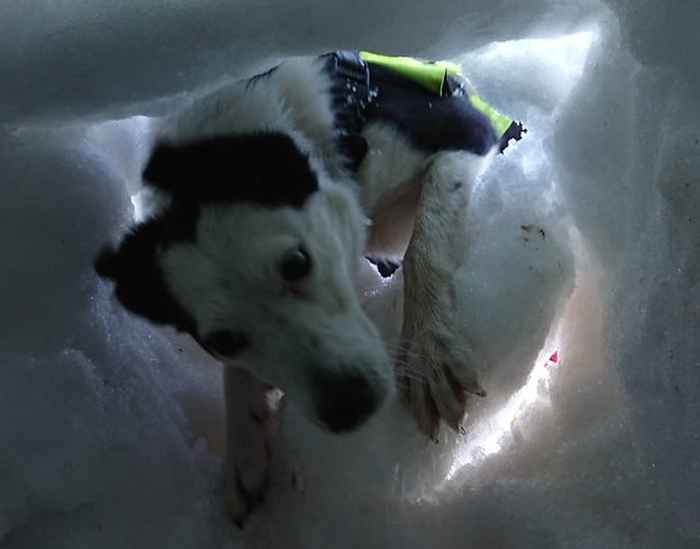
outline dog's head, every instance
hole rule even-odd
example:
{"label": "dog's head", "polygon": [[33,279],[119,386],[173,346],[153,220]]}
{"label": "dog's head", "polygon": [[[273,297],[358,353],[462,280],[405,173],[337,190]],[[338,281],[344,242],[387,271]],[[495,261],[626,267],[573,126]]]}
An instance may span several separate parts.
{"label": "dog's head", "polygon": [[154,150],[144,172],[145,184],[166,196],[168,204],[152,218],[134,228],[116,249],[104,248],[96,262],[97,273],[114,281],[116,297],[127,309],[156,323],[171,325],[190,334],[220,361],[247,367],[263,379],[284,389],[312,420],[337,433],[359,427],[379,406],[390,387],[389,361],[377,331],[361,308],[354,284],[355,269],[363,251],[367,223],[351,183],[333,181],[324,168],[294,137],[282,132],[258,132],[179,143],[160,142]]}

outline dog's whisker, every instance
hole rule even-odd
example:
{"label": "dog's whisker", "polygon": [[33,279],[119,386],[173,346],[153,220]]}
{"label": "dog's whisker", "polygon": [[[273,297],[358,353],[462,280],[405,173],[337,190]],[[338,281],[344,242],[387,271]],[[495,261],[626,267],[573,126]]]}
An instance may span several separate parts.
{"label": "dog's whisker", "polygon": [[396,376],[406,378],[420,380],[425,380],[427,376],[424,375],[420,372],[413,370],[406,369],[400,368],[396,368]]}
{"label": "dog's whisker", "polygon": [[399,355],[391,358],[395,365],[400,365],[407,368],[416,370],[420,371],[421,369],[415,365],[418,364],[422,364],[424,358],[419,355],[408,356],[404,355]]}
{"label": "dog's whisker", "polygon": [[409,358],[420,359],[420,354],[406,349],[404,348],[398,347],[394,349],[387,349],[388,353],[393,360],[405,359]]}
{"label": "dog's whisker", "polygon": [[395,376],[399,379],[407,379],[419,381],[425,381],[427,377],[423,376],[410,374],[403,373],[401,372],[397,372]]}

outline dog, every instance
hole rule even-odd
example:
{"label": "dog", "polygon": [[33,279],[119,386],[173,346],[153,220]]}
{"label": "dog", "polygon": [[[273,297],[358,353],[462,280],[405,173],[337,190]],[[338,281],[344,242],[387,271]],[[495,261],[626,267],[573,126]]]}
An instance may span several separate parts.
{"label": "dog", "polygon": [[[117,248],[106,246],[95,261],[97,274],[114,282],[117,301],[134,314],[187,333],[224,365],[227,415],[226,503],[231,516],[240,525],[264,494],[275,406],[270,397],[278,387],[319,427],[341,435],[364,424],[398,386],[421,431],[434,438],[442,421],[459,430],[469,394],[486,396],[478,380],[474,354],[454,333],[455,273],[465,260],[466,211],[472,184],[511,134],[498,136],[487,116],[469,101],[468,81],[444,74],[440,86],[452,86],[450,93],[437,94],[389,66],[356,52],[336,52],[325,55],[290,59],[263,74],[225,86],[198,99],[164,123],[143,172],[144,187],[158,197],[161,206],[126,235]],[[403,268],[405,301],[400,352],[390,353],[361,307],[355,284],[358,263],[363,257],[390,258]],[[394,384],[393,364],[409,374]]]}

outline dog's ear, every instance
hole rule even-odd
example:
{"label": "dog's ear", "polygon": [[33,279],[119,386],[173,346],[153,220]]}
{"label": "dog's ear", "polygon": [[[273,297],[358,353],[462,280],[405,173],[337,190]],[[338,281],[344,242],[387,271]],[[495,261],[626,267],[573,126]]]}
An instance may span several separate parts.
{"label": "dog's ear", "polygon": [[142,175],[145,182],[150,185],[159,189],[172,192],[180,186],[182,179],[187,177],[187,172],[190,168],[191,161],[188,158],[187,149],[183,149],[166,141],[163,141],[157,144],[150,157]]}
{"label": "dog's ear", "polygon": [[114,281],[118,275],[119,264],[118,259],[118,255],[112,246],[107,245],[102,248],[95,259],[94,266],[96,273],[102,278],[106,278]]}
{"label": "dog's ear", "polygon": [[115,286],[115,296],[126,309],[155,323],[174,326],[178,330],[196,334],[195,320],[180,306],[168,288],[157,259],[158,221],[141,225],[134,231],[126,236],[118,249],[107,246],[101,249],[94,263],[95,270],[99,276],[113,281]]}

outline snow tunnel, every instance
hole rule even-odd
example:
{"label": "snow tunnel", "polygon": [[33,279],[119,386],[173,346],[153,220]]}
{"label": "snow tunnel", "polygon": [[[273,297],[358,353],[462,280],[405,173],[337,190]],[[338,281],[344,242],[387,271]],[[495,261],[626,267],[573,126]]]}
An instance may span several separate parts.
{"label": "snow tunnel", "polygon": [[[0,181],[8,194],[0,203],[4,267],[0,282],[0,441],[0,545],[9,549],[32,548],[402,548],[687,548],[700,546],[700,176],[700,33],[700,3],[694,0],[547,0],[322,1],[191,0],[70,3],[37,0],[0,6]],[[459,310],[464,336],[485,358],[481,379],[490,396],[472,403],[461,434],[442,430],[436,445],[422,437],[399,402],[391,402],[361,430],[341,438],[318,430],[289,405],[284,411],[266,500],[241,531],[229,521],[222,504],[222,370],[193,341],[125,313],[93,271],[95,253],[145,214],[140,176],[153,142],[155,123],[207,89],[261,72],[289,56],[353,48],[456,62],[491,105],[528,126],[527,136],[498,157],[473,188],[469,210],[468,259],[460,274]],[[397,339],[402,303],[401,271],[384,280],[367,264],[362,293],[364,305],[390,345]]]}

